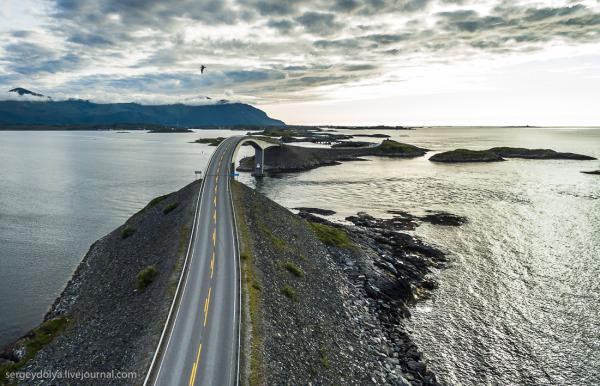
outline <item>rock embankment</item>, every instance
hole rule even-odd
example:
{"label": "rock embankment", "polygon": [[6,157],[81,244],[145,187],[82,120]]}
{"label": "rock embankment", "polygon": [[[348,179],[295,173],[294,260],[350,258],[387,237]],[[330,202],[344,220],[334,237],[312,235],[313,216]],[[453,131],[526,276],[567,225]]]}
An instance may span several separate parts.
{"label": "rock embankment", "polygon": [[507,158],[538,159],[557,159],[580,160],[595,160],[596,158],[584,155],[564,152],[559,152],[549,149],[532,149],[504,147],[495,147],[487,150],[477,150],[459,149],[436,154],[429,158],[430,161],[437,162],[451,163],[474,162],[492,162],[503,161]]}
{"label": "rock embankment", "polygon": [[365,385],[376,384],[399,385],[438,385],[435,376],[428,370],[420,352],[404,328],[403,320],[410,315],[409,306],[437,286],[430,276],[432,267],[444,267],[445,258],[442,252],[412,236],[373,218],[373,223],[367,226],[347,226],[336,224],[303,211],[296,215],[244,185],[235,182],[233,186],[241,242],[242,270],[245,315],[242,374],[252,384],[322,384]]}
{"label": "rock embankment", "polygon": [[[2,354],[5,360],[0,366],[11,365],[10,370],[34,372],[45,370],[59,370],[100,372],[112,370],[137,373],[137,379],[88,380],[85,384],[116,385],[141,384],[159,338],[176,286],[186,249],[200,183],[196,181],[177,192],[154,199],[142,210],[127,220],[125,224],[97,241],[92,245],[63,291],[48,311],[41,326],[54,325],[58,326],[50,342],[46,339],[33,356],[26,361],[19,362],[19,358],[28,357],[23,351],[33,347],[31,333],[11,345]],[[18,382],[25,385],[39,385],[40,380]]]}
{"label": "rock embankment", "polygon": [[[313,169],[323,166],[336,165],[343,161],[361,160],[365,156],[381,156],[399,158],[410,158],[419,157],[425,155],[428,150],[411,145],[397,142],[392,140],[385,140],[377,146],[361,148],[313,148],[285,145],[270,147],[265,150],[265,162],[264,166],[265,172],[270,173],[295,172]],[[254,156],[243,158],[240,162],[239,171],[252,171],[254,168]]]}

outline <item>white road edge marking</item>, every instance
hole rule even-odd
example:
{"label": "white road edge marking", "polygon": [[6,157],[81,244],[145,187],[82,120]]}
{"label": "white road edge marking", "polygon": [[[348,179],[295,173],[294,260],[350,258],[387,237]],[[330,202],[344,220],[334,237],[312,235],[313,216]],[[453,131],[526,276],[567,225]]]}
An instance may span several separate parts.
{"label": "white road edge marking", "polygon": [[[183,286],[182,299],[187,287],[187,280],[189,276],[189,272],[185,272],[185,275],[182,273],[176,289],[175,295],[169,311],[165,325],[151,363],[148,370],[144,381],[143,386],[147,386],[149,381],[150,376],[154,367],[169,325],[169,321],[172,317],[172,313],[176,304],[180,288],[184,277],[185,276],[185,281]],[[204,178],[201,185],[196,205],[196,210],[194,215],[194,219],[192,233],[184,262],[184,269],[188,269],[187,263],[189,258],[190,266],[194,258],[189,256],[192,244],[195,242],[197,234],[195,231],[198,220],[199,208],[201,207],[204,198],[203,191],[206,179]],[[161,360],[160,365],[153,384],[155,385],[162,369],[163,360]],[[213,162],[214,155],[212,156],[205,170],[205,177]],[[165,353],[168,349],[171,338],[170,332],[164,351]],[[179,313],[180,308],[178,305],[173,325],[176,323]]]}

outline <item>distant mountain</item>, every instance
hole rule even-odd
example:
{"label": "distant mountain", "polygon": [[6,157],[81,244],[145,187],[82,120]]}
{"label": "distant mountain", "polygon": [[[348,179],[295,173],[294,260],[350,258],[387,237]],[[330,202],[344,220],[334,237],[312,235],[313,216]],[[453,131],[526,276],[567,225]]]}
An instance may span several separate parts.
{"label": "distant mountain", "polygon": [[8,91],[11,92],[17,93],[21,96],[25,95],[29,95],[37,97],[46,97],[42,94],[36,93],[26,89],[24,88],[19,87],[15,88]]}
{"label": "distant mountain", "polygon": [[[268,117],[265,112],[250,105],[241,103],[232,103],[220,101],[216,104],[194,106],[181,104],[165,105],[143,105],[135,103],[121,103],[99,104],[82,100],[52,101],[21,101],[7,100],[0,102],[0,124],[61,125],[78,124],[87,125],[142,124],[184,126],[252,125],[281,126],[284,122]],[[20,89],[25,93],[36,94],[24,89]],[[20,93],[18,88],[10,91]]]}

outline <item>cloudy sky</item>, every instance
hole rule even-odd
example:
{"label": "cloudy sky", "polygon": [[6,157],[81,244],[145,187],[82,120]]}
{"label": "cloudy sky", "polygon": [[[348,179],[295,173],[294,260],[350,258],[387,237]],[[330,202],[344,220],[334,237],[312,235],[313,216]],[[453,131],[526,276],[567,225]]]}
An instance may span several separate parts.
{"label": "cloudy sky", "polygon": [[[248,102],[289,123],[452,125],[470,124],[600,125],[600,0],[576,1],[396,0],[4,0],[0,12],[0,97],[10,88],[20,86],[58,98],[75,97],[101,102],[115,101],[149,103],[195,103],[204,96]],[[202,76],[198,67],[203,64],[208,68]]]}

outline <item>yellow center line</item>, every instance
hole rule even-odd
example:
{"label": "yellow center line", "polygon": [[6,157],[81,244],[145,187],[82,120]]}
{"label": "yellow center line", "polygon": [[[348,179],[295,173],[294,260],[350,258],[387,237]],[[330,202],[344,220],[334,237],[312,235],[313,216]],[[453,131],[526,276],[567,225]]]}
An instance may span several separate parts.
{"label": "yellow center line", "polygon": [[206,326],[208,313],[209,308],[210,304],[211,291],[211,287],[209,287],[209,290],[207,298],[205,304],[204,324],[204,326]]}
{"label": "yellow center line", "polygon": [[213,245],[216,246],[216,228],[213,232],[213,237],[212,235],[213,241]]}
{"label": "yellow center line", "polygon": [[211,262],[211,279],[213,276],[214,270],[214,266],[215,254],[213,250],[213,252]]}
{"label": "yellow center line", "polygon": [[198,365],[202,349],[202,344],[200,343],[197,354],[196,360],[193,365],[190,377],[189,385],[192,386],[193,386],[195,382]]}
{"label": "yellow center line", "polygon": [[214,204],[216,207],[217,202],[217,198],[215,194],[214,199]]}
{"label": "yellow center line", "polygon": [[218,190],[218,185],[215,185],[214,192],[216,194]]}
{"label": "yellow center line", "polygon": [[215,208],[213,215],[213,219],[216,223],[217,215],[217,211]]}

